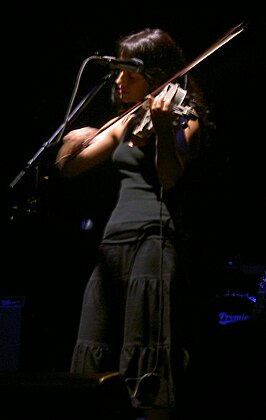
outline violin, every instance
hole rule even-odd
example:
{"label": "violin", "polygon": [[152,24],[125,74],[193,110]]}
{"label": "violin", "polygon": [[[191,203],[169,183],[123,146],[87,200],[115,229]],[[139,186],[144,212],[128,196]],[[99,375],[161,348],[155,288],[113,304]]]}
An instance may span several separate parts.
{"label": "violin", "polygon": [[[150,136],[153,130],[152,120],[148,97],[141,103],[139,103],[121,115],[115,118],[97,130],[93,137],[112,126],[123,118],[126,118],[132,114],[134,114],[134,127],[132,131],[132,135],[135,139],[135,142],[130,141],[130,146],[139,145]],[[156,97],[158,98],[162,98],[166,101],[170,101],[170,108],[177,117],[173,120],[173,126],[177,126],[179,123],[180,117],[183,116],[182,127],[185,128],[189,119],[197,120],[198,116],[193,111],[193,106],[183,105],[185,99],[188,91],[182,88],[179,83],[167,82],[163,88]],[[76,157],[75,156],[88,146],[92,139],[90,137],[82,143],[82,148],[70,158]]]}
{"label": "violin", "polygon": [[[185,122],[181,125],[185,126],[187,121],[190,119],[195,119],[199,118],[193,113],[193,106],[183,106],[182,104],[186,96],[187,92],[185,89],[181,88],[179,84],[171,82],[167,84],[157,96],[158,97],[162,98],[166,101],[170,101],[170,107],[177,116],[173,121],[173,125],[177,125],[181,116],[185,117]],[[136,125],[132,133],[133,135],[143,139],[148,137],[152,131],[153,127],[150,109],[147,105],[147,100],[142,107],[145,110],[144,115],[138,114],[140,115],[139,120]]]}

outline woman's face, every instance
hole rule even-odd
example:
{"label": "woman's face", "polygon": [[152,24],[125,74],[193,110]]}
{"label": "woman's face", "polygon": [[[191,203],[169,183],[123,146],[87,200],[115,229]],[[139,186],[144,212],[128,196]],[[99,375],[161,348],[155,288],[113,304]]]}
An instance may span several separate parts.
{"label": "woman's face", "polygon": [[125,70],[121,70],[116,78],[115,82],[117,86],[117,90],[120,100],[124,103],[137,103],[144,99],[145,96],[150,93],[150,89],[149,85],[141,73]]}

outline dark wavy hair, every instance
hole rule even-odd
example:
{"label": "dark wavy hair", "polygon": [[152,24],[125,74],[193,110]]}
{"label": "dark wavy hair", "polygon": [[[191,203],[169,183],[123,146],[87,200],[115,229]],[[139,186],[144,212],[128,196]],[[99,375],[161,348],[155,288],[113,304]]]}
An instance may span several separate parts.
{"label": "dark wavy hair", "polygon": [[118,57],[122,59],[138,58],[143,61],[144,65],[143,75],[149,84],[152,91],[161,85],[173,76],[185,66],[185,59],[182,50],[171,37],[168,33],[160,29],[155,29],[145,28],[139,32],[128,35],[119,39],[116,44],[116,52]]}

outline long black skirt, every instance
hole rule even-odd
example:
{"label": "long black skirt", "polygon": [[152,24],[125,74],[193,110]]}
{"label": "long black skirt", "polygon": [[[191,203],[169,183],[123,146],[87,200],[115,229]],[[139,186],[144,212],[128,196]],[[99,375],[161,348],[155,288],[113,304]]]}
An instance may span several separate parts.
{"label": "long black skirt", "polygon": [[187,278],[183,255],[171,238],[163,238],[157,234],[144,235],[133,238],[106,241],[100,244],[97,263],[85,289],[78,334],[70,369],[74,373],[101,373],[119,371],[125,379],[133,407],[138,408],[161,407],[175,407],[178,389],[186,362],[183,339],[183,298],[187,288]]}

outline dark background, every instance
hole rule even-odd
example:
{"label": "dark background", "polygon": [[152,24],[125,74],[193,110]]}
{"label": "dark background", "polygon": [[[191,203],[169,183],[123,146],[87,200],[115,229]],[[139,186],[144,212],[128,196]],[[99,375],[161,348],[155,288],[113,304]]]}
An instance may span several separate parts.
{"label": "dark background", "polygon": [[[201,263],[199,274],[203,295],[210,286],[211,293],[239,289],[239,284],[223,273],[229,262],[246,274],[252,272],[252,283],[245,283],[246,292],[254,292],[265,262],[265,172],[264,133],[265,19],[261,9],[255,3],[245,8],[242,3],[222,2],[212,6],[171,3],[144,2],[97,4],[75,2],[72,6],[50,4],[46,2],[17,4],[6,16],[8,20],[8,52],[3,64],[8,76],[7,120],[3,140],[2,170],[4,215],[3,240],[3,269],[0,296],[25,296],[23,310],[21,367],[29,369],[58,369],[68,370],[72,348],[75,339],[83,290],[93,263],[100,232],[114,200],[115,180],[108,165],[91,175],[91,179],[66,183],[59,181],[54,173],[53,164],[57,148],[54,144],[47,150],[46,145],[63,122],[78,73],[83,60],[97,52],[101,55],[113,55],[114,42],[120,36],[147,26],[164,28],[182,45],[188,62],[199,56],[231,28],[244,21],[247,25],[243,32],[199,63],[190,71],[203,88],[217,124],[217,150],[212,164],[218,168],[214,179],[209,179],[208,200],[205,193],[202,197],[203,236],[204,252],[199,244],[198,259]],[[109,89],[105,87],[76,120],[75,124],[101,124],[108,120]],[[105,68],[88,64],[83,72],[76,98],[76,105],[107,73]],[[81,220],[92,220],[92,230],[82,230]]]}

